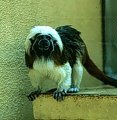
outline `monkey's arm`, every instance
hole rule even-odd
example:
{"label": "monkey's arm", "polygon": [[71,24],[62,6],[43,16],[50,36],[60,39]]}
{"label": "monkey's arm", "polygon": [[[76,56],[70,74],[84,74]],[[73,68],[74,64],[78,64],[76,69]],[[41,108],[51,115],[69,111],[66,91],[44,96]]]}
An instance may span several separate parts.
{"label": "monkey's arm", "polygon": [[[26,66],[30,69],[33,69],[33,64],[34,60],[35,60],[33,56],[29,55],[25,52],[25,62]],[[37,97],[40,95],[41,91],[39,87],[37,87],[37,90],[32,92],[27,96],[30,101],[32,101]]]}
{"label": "monkey's arm", "polygon": [[70,87],[71,83],[71,74],[72,70],[71,72],[71,67],[69,63],[67,62],[63,67],[62,66],[60,71],[58,71],[60,76],[60,79],[58,83],[57,89],[54,93],[53,95],[54,99],[56,99],[58,101],[62,101],[63,100],[65,95]]}

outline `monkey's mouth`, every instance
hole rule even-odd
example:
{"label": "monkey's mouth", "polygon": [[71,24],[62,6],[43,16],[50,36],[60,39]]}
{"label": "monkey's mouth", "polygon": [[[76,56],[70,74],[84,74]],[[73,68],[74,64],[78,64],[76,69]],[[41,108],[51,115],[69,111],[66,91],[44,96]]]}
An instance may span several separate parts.
{"label": "monkey's mouth", "polygon": [[38,48],[43,51],[47,51],[49,48],[51,44],[50,41],[46,40],[40,40],[38,43]]}
{"label": "monkey's mouth", "polygon": [[37,56],[40,57],[42,56],[47,57],[51,56],[51,55],[54,50],[55,45],[53,41],[52,40],[48,40],[42,39],[38,41],[37,41],[34,43],[32,48]]}

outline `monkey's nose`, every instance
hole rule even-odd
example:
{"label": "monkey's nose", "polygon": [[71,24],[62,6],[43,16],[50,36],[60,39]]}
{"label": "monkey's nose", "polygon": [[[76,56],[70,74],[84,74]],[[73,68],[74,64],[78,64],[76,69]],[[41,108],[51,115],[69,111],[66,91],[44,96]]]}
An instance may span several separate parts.
{"label": "monkey's nose", "polygon": [[50,42],[47,40],[41,40],[38,42],[38,46],[40,50],[48,50],[50,45]]}

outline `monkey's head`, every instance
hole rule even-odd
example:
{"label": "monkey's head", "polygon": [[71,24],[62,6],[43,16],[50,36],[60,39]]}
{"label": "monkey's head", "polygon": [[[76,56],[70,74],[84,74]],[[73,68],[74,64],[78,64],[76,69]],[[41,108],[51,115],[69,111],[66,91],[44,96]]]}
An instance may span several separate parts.
{"label": "monkey's head", "polygon": [[32,50],[36,55],[36,56],[40,57],[44,56],[42,57],[49,57],[56,49],[56,47],[58,47],[57,49],[59,49],[62,53],[63,47],[63,45],[60,37],[56,30],[48,26],[34,26],[36,27],[32,28],[28,36],[27,37],[25,44],[26,53],[30,55]]}

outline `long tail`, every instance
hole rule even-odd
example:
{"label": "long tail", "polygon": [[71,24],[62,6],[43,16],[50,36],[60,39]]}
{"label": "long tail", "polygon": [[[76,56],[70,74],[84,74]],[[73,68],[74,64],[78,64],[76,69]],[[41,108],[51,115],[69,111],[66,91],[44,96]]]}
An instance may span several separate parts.
{"label": "long tail", "polygon": [[83,64],[83,65],[88,72],[90,74],[96,78],[100,80],[106,84],[107,84],[117,87],[117,79],[112,78],[105,75],[95,64],[90,58],[87,49],[86,52],[86,58]]}

